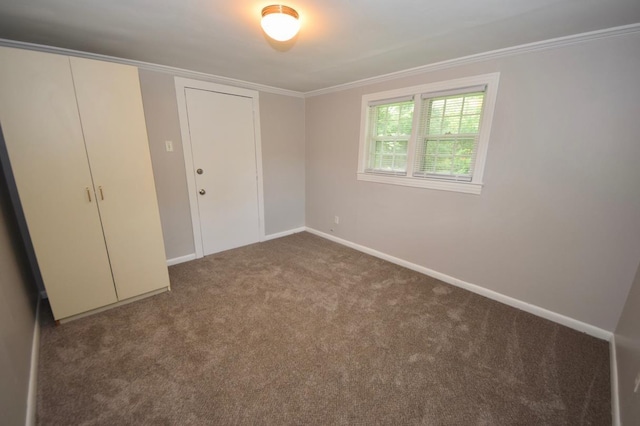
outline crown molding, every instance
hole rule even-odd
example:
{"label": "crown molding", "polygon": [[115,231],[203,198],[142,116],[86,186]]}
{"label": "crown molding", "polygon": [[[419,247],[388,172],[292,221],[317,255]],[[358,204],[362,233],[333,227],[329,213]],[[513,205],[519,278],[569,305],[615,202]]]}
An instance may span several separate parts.
{"label": "crown molding", "polygon": [[300,98],[304,97],[304,93],[236,79],[164,65],[156,64],[140,61],[81,51],[45,45],[24,42],[5,39],[0,39],[0,46],[10,47],[43,52],[84,58],[116,63],[134,66],[141,69],[159,72],[176,76],[238,87],[287,96]]}
{"label": "crown molding", "polygon": [[495,59],[544,50],[553,49],[600,39],[640,32],[640,23],[616,27],[546,40],[476,54],[407,69],[325,88],[303,93],[305,98],[317,96],[397,79],[454,67]]}
{"label": "crown molding", "polygon": [[0,46],[11,47],[86,58],[118,63],[137,67],[143,69],[188,78],[256,90],[264,92],[299,98],[305,98],[317,96],[416,75],[489,60],[544,50],[553,49],[590,41],[640,32],[640,23],[632,24],[556,38],[476,54],[407,69],[338,85],[306,92],[295,91],[201,72],[163,65],[69,49],[5,39],[0,39]]}

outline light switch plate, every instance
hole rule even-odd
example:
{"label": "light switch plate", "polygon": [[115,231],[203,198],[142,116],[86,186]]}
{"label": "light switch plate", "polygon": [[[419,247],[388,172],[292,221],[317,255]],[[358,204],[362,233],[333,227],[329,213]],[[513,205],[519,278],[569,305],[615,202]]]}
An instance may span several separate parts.
{"label": "light switch plate", "polygon": [[167,153],[168,152],[172,152],[173,150],[173,145],[172,141],[168,140],[169,141],[165,141],[165,145]]}

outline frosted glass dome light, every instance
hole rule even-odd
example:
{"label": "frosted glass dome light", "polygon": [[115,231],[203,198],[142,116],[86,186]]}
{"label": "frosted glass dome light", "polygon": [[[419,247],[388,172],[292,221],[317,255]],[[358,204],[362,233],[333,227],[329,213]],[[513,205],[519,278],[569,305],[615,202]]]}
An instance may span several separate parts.
{"label": "frosted glass dome light", "polygon": [[262,9],[262,16],[261,25],[266,34],[273,39],[277,41],[287,41],[294,37],[298,32],[300,28],[299,15],[294,9],[287,6],[279,5],[271,5]]}

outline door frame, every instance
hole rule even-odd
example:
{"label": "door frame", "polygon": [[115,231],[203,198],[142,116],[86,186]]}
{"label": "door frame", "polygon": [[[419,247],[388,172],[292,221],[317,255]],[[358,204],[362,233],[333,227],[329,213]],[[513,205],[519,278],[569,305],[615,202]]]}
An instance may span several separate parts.
{"label": "door frame", "polygon": [[258,91],[180,77],[175,77],[176,96],[181,133],[190,207],[195,250],[196,258],[202,258],[204,253],[197,197],[197,191],[189,126],[187,104],[185,90],[189,88],[214,92],[223,94],[240,96],[252,99],[253,111],[255,154],[257,182],[259,225],[259,242],[265,241],[264,208],[263,174],[259,104],[259,95]]}

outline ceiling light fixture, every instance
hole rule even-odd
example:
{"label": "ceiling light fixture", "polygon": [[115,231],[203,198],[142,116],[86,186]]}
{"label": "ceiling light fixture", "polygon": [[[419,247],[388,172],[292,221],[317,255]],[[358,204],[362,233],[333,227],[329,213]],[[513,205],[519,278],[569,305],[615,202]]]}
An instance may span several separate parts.
{"label": "ceiling light fixture", "polygon": [[300,28],[299,16],[296,10],[290,7],[282,5],[271,5],[263,8],[262,11],[262,16],[261,25],[266,34],[273,39],[279,41],[287,41],[294,37],[298,32]]}

